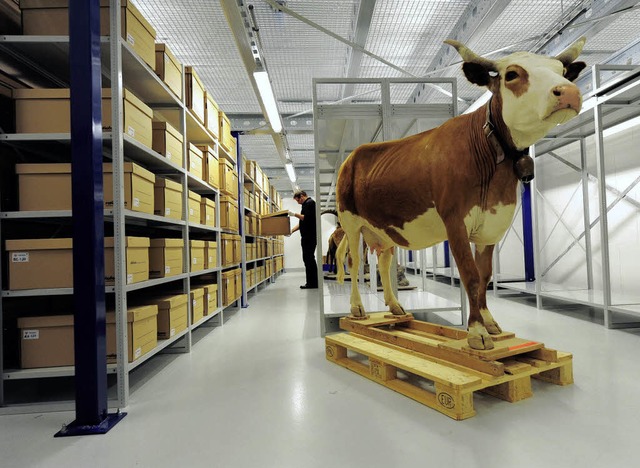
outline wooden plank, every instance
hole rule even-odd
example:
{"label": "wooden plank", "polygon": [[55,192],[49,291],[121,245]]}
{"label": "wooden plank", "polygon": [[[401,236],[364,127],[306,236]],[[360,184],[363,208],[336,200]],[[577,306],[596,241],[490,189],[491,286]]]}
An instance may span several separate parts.
{"label": "wooden plank", "polygon": [[460,351],[479,358],[483,360],[497,360],[513,356],[530,352],[544,347],[543,343],[528,340],[519,338],[510,338],[494,343],[495,347],[490,350],[476,350],[469,347],[466,339],[462,340],[454,340],[439,344],[441,348]]}
{"label": "wooden plank", "polygon": [[483,392],[493,396],[513,403],[533,396],[531,384],[531,378],[529,375],[525,375],[516,379],[497,385],[488,387],[482,390]]}
{"label": "wooden plank", "polygon": [[345,329],[359,335],[387,343],[436,359],[440,360],[439,364],[445,364],[443,361],[474,371],[479,372],[488,376],[500,376],[504,374],[504,367],[502,363],[495,361],[485,361],[472,357],[465,353],[459,352],[455,352],[439,347],[440,342],[430,343],[404,331],[409,329],[401,327],[391,331],[380,328],[366,327],[359,326],[359,322],[351,321],[343,324]]}
{"label": "wooden plank", "polygon": [[528,353],[527,355],[533,358],[538,359],[549,362],[558,362],[558,351],[548,348],[543,348]]}
{"label": "wooden plank", "polygon": [[386,347],[380,344],[365,340],[356,336],[347,334],[337,334],[326,337],[326,342],[342,346],[369,357],[373,357],[378,360],[435,382],[442,383],[457,389],[469,388],[479,384],[483,381],[477,376],[454,369],[445,366],[414,355]]}
{"label": "wooden plank", "polygon": [[342,317],[339,322],[341,328],[345,329],[344,326],[348,326],[349,323],[356,323],[361,326],[368,327],[374,327],[400,323],[414,320],[413,316],[409,314],[402,316],[394,316],[389,314],[389,312],[376,312],[368,314],[369,318],[361,320],[353,320],[346,317]]}
{"label": "wooden plank", "polygon": [[406,327],[416,330],[457,340],[460,339],[466,339],[467,335],[467,331],[456,328],[415,320],[400,324],[397,326]]}

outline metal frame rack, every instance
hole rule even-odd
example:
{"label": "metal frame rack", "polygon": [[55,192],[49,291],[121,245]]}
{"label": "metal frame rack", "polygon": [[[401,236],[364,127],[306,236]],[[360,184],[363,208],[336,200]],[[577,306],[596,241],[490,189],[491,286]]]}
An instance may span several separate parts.
{"label": "metal frame rack", "polygon": [[[569,174],[564,182],[571,188],[575,187],[568,199],[555,197],[549,192],[557,187],[542,187],[547,183],[538,176],[533,183],[533,227],[535,262],[535,281],[523,282],[498,282],[500,288],[536,295],[538,308],[546,298],[603,309],[605,327],[612,328],[639,327],[640,297],[637,293],[620,293],[612,283],[612,261],[609,250],[615,232],[609,226],[614,208],[625,205],[634,212],[630,216],[636,216],[640,203],[633,196],[633,190],[640,181],[640,177],[620,185],[610,162],[614,154],[607,150],[608,140],[607,130],[620,126],[640,116],[640,68],[629,66],[595,65],[592,73],[593,91],[586,96],[582,112],[578,117],[559,127],[534,147],[538,167],[543,163],[553,163]],[[574,269],[580,280],[571,282],[548,281],[547,274],[568,260],[583,266]],[[575,219],[582,218],[574,225],[569,225],[562,217],[573,212]],[[540,221],[543,214],[556,221]],[[562,242],[557,243],[559,233],[563,233]],[[637,172],[637,165],[631,170]]]}
{"label": "metal frame rack", "polygon": [[[379,79],[313,79],[313,88],[315,154],[316,172],[316,193],[320,193],[320,172],[332,172],[331,192],[335,192],[338,168],[354,148],[363,143],[388,140],[399,138],[433,128],[457,114],[457,91],[455,78]],[[324,280],[321,262],[319,262],[320,296],[320,315],[322,334],[337,330],[338,318],[349,314],[349,296],[344,287],[327,284]],[[414,312],[461,311],[461,325],[466,326],[467,307],[463,288],[459,288],[462,296],[460,304],[442,299],[425,291],[421,292],[420,305]],[[376,256],[370,255],[371,266],[369,287],[372,291],[362,295],[365,309],[369,311],[384,309],[384,302],[377,298],[375,265]],[[321,229],[318,229],[317,257],[322,258],[322,247]],[[429,103],[424,103],[420,96],[426,92],[434,93]],[[426,272],[423,268],[423,290],[426,283]],[[392,282],[397,295],[397,281],[392,277]],[[320,227],[320,209],[317,210],[317,222]],[[328,161],[334,159],[330,169],[326,168]],[[365,287],[362,273],[360,275],[361,287]]]}

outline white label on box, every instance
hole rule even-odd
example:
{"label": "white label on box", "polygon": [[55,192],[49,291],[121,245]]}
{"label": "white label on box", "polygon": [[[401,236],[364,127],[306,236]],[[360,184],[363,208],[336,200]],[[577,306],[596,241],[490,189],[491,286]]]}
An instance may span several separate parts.
{"label": "white label on box", "polygon": [[141,347],[140,347],[135,350],[135,354],[134,359],[135,359],[139,358],[142,354],[142,350]]}
{"label": "white label on box", "polygon": [[192,302],[192,308],[194,308],[195,309],[197,304],[197,300],[194,299]]}
{"label": "white label on box", "polygon": [[172,155],[173,154],[169,151],[166,152],[166,157],[167,159],[171,159]]}
{"label": "white label on box", "polygon": [[127,33],[127,41],[133,45],[135,45],[135,40],[133,36],[129,33]]}
{"label": "white label on box", "polygon": [[190,215],[194,215],[194,209],[192,208],[190,208]]}
{"label": "white label on box", "polygon": [[191,168],[194,168],[194,170],[197,166],[195,161],[191,161]]}
{"label": "white label on box", "polygon": [[210,219],[210,215],[207,214],[206,217],[206,218],[207,223]]}
{"label": "white label on box", "polygon": [[138,207],[140,206],[140,202],[139,198],[134,197],[133,204],[134,207]]}
{"label": "white label on box", "polygon": [[35,340],[39,339],[39,330],[23,330],[22,337],[23,340]]}
{"label": "white label on box", "polygon": [[166,208],[165,211],[165,216],[169,216],[171,212],[171,209],[170,208]]}
{"label": "white label on box", "polygon": [[171,269],[170,266],[166,265],[165,268],[165,274],[169,274]]}
{"label": "white label on box", "polygon": [[127,284],[129,284],[133,283],[133,274],[128,274],[127,277]]}
{"label": "white label on box", "polygon": [[131,137],[135,137],[135,128],[131,126],[128,126],[128,132],[127,132]]}
{"label": "white label on box", "polygon": [[211,302],[211,298],[209,297],[212,296],[208,293],[207,292],[206,299],[207,303],[210,302]]}
{"label": "white label on box", "polygon": [[175,328],[171,328],[170,333],[170,337],[173,337],[174,336],[176,331]]}
{"label": "white label on box", "polygon": [[193,257],[193,264],[197,264],[197,257]]}
{"label": "white label on box", "polygon": [[15,263],[22,263],[29,262],[29,252],[13,252],[12,255],[12,262]]}
{"label": "white label on box", "polygon": [[213,257],[210,256],[209,259],[209,263],[212,264],[213,264]]}

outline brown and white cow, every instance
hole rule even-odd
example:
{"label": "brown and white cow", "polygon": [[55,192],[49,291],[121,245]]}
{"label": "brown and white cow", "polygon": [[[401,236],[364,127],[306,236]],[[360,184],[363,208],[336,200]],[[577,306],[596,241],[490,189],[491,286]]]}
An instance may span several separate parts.
{"label": "brown and white cow", "polygon": [[[487,88],[493,93],[490,102],[472,113],[455,117],[434,129],[398,140],[363,145],[354,150],[340,168],[337,184],[337,198],[339,219],[346,235],[337,252],[338,260],[342,265],[348,242],[353,258],[352,267],[351,318],[365,318],[365,312],[357,286],[359,257],[357,245],[361,233],[368,245],[378,253],[385,302],[393,314],[402,315],[406,313],[391,290],[389,272],[394,246],[417,251],[448,239],[469,299],[468,342],[473,349],[490,349],[494,347],[490,335],[502,332],[486,305],[486,289],[492,273],[492,254],[496,243],[500,241],[513,220],[519,179],[527,182],[533,175],[533,164],[527,153],[529,147],[546,135],[550,129],[575,117],[581,109],[582,98],[577,86],[573,82],[585,66],[585,62],[575,62],[585,43],[583,37],[557,57],[547,57],[526,52],[518,52],[495,61],[482,58],[457,41],[444,41],[456,49],[463,59],[463,71],[470,82]],[[476,245],[475,262],[469,242]],[[339,280],[344,278],[344,268],[338,268]]]}

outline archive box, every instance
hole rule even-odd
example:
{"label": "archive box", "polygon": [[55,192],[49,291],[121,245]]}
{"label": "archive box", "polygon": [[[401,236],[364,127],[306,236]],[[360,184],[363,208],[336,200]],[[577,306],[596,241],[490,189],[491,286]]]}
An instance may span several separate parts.
{"label": "archive box", "polygon": [[151,239],[149,253],[149,278],[160,278],[174,276],[183,273],[183,251],[184,241],[181,239]]}
{"label": "archive box", "polygon": [[182,185],[171,180],[158,177],[154,184],[154,214],[177,220],[182,220],[183,216],[182,189]]}
{"label": "archive box", "polygon": [[205,241],[199,240],[190,240],[190,271],[193,272],[204,270],[205,266]]}
{"label": "archive box", "polygon": [[207,316],[214,314],[218,307],[218,284],[211,284],[203,286],[205,291],[204,298],[204,315]]}
{"label": "archive box", "polygon": [[72,239],[68,238],[60,239],[40,239],[6,240],[6,249],[9,263],[8,272],[8,284],[10,290],[62,288],[73,288],[73,272]]}
{"label": "archive box", "polygon": [[201,180],[203,179],[203,151],[197,146],[189,142],[188,157],[188,169],[189,173]]}
{"label": "archive box", "polygon": [[[138,283],[149,279],[149,255],[150,239],[146,237],[136,237],[128,236],[124,238],[125,250],[126,280],[126,284]],[[114,237],[105,237],[104,241],[105,249],[105,284],[110,285],[115,284],[114,253]]]}
{"label": "archive box", "polygon": [[220,183],[219,178],[219,161],[214,149],[213,146],[203,145],[198,147],[203,153],[204,160],[203,171],[203,180],[210,185],[218,189]]}
{"label": "archive box", "polygon": [[[157,324],[158,306],[154,304],[129,307],[127,313],[128,358],[129,362],[133,362],[154,349],[157,345]],[[116,362],[115,314],[114,312],[107,312],[107,358],[108,362]]]}
{"label": "archive box", "polygon": [[264,236],[279,235],[287,235],[291,234],[291,229],[290,224],[289,213],[286,209],[272,214],[263,214],[261,217],[261,221],[260,234]]}
{"label": "archive box", "polygon": [[166,122],[160,121],[152,121],[152,149],[162,155],[168,160],[182,168],[183,166],[183,135],[175,128]]}
{"label": "archive box", "polygon": [[215,211],[215,201],[205,197],[202,197],[201,201],[200,210],[200,217],[201,215],[200,223],[207,226],[211,227],[215,227],[216,218]]}
{"label": "archive box", "polygon": [[188,220],[190,224],[199,224],[201,219],[200,209],[201,201],[201,196],[193,191],[189,191],[189,201],[188,199],[189,213]]}
{"label": "archive box", "polygon": [[173,93],[182,101],[182,65],[175,57],[166,44],[160,43],[155,44],[155,72]]}
{"label": "archive box", "polygon": [[238,199],[238,175],[233,163],[226,158],[219,158],[219,188],[221,192],[235,199]]}
{"label": "archive box", "polygon": [[192,324],[194,324],[201,320],[204,316],[204,296],[205,292],[204,288],[193,288],[190,293],[192,304],[191,303],[192,317]]}
{"label": "archive box", "polygon": [[239,220],[238,216],[239,212],[238,204],[236,200],[227,196],[220,196],[220,228],[226,229],[237,232],[239,229]]}
{"label": "archive box", "polygon": [[188,325],[188,298],[187,294],[177,294],[150,299],[149,300],[150,303],[157,305],[158,309],[157,324],[157,335],[158,339],[168,339],[172,337],[186,329]]}
{"label": "archive box", "polygon": [[217,267],[217,241],[205,241],[205,269],[212,269]]}
{"label": "archive box", "polygon": [[201,123],[205,124],[205,90],[201,81],[193,67],[187,66],[185,69],[185,81],[186,103],[187,106]]}
{"label": "archive box", "polygon": [[[136,164],[131,162],[125,162],[123,166],[124,176],[124,208],[134,211],[150,214],[154,214],[154,191],[155,175],[151,172]],[[106,163],[103,165],[104,177],[104,196],[105,208],[113,208],[113,163]]]}
{"label": "archive box", "polygon": [[219,107],[213,99],[209,92],[205,92],[205,115],[204,124],[207,129],[217,140],[219,137]]}

